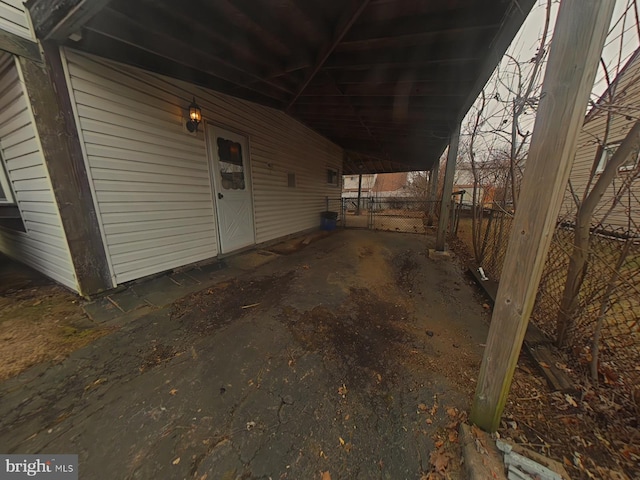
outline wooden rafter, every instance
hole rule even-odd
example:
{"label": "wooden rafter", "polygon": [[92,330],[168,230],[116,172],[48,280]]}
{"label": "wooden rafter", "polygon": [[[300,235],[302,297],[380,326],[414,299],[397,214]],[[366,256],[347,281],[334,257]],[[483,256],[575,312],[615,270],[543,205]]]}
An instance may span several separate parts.
{"label": "wooden rafter", "polygon": [[[240,83],[247,77],[256,77],[255,73],[247,72],[229,60],[218,59],[198,50],[191,49],[189,45],[179,40],[175,37],[169,37],[163,32],[156,32],[147,28],[134,20],[118,12],[107,9],[97,18],[88,25],[86,29],[156,55],[163,57],[190,67],[196,67],[201,70],[224,79],[236,85]],[[290,93],[285,87],[269,85],[273,88],[251,88],[265,95],[281,101]]]}
{"label": "wooden rafter", "polygon": [[[64,40],[65,45],[201,85],[234,96],[284,110],[345,148],[352,146],[368,157],[378,157],[383,163],[371,166],[373,170],[403,168],[398,159],[413,167],[427,158],[437,158],[458,118],[463,113],[501,54],[501,47],[511,39],[534,0],[453,3],[406,0],[189,0],[188,6],[179,0],[112,0],[83,26],[81,41]],[[74,6],[104,4],[108,0],[27,0],[40,14],[35,23],[39,32],[68,25],[77,30],[86,20],[68,22]]]}
{"label": "wooden rafter", "polygon": [[354,12],[343,16],[336,29],[336,33],[330,43],[325,46],[321,51],[316,62],[306,76],[298,91],[290,101],[287,107],[288,111],[293,105],[322,67],[336,47],[342,39],[364,11],[371,0],[362,0]]}
{"label": "wooden rafter", "polygon": [[46,40],[64,41],[70,34],[77,33],[88,21],[109,4],[110,0],[30,0],[26,3],[32,23],[39,39]]}

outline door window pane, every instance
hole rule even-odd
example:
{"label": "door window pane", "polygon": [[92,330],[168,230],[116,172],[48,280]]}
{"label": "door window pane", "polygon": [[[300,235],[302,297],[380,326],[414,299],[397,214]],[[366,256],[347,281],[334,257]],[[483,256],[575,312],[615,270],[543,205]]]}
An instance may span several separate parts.
{"label": "door window pane", "polygon": [[242,148],[240,143],[218,137],[217,140],[218,153],[220,172],[220,182],[223,189],[228,190],[245,190],[244,164],[243,166]]}

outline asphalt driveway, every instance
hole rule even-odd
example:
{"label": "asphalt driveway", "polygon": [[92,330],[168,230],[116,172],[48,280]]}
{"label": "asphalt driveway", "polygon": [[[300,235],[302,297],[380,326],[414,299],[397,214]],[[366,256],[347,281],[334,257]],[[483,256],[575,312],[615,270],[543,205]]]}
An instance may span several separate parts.
{"label": "asphalt driveway", "polygon": [[448,424],[462,417],[470,402],[488,328],[486,314],[470,283],[453,260],[430,260],[426,254],[429,239],[422,235],[343,231],[253,269],[225,268],[212,286],[126,324],[55,365],[41,365],[0,384],[0,451],[7,453],[78,453],[81,479],[419,479],[431,469],[430,458]]}

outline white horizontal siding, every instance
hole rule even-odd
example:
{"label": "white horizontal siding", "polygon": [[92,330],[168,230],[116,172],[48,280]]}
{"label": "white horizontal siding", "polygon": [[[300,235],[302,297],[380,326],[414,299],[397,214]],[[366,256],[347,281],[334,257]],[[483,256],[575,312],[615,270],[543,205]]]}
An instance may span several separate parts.
{"label": "white horizontal siding", "polygon": [[27,232],[20,232],[0,227],[0,250],[9,256],[25,263],[55,280],[74,290],[78,290],[74,271],[64,232],[32,118],[26,95],[23,90],[18,71],[13,58],[7,54],[0,54],[0,148],[10,182]]}
{"label": "white horizontal siding", "polygon": [[[118,283],[216,255],[218,251],[213,199],[203,127],[197,135],[189,135],[184,128],[186,109],[194,95],[201,107],[204,121],[245,134],[249,138],[256,242],[260,243],[318,226],[326,195],[339,198],[341,189],[326,184],[327,168],[341,169],[343,150],[282,112],[159,75],[70,50],[65,50],[71,85],[102,225],[110,257]],[[296,188],[287,187],[287,173],[296,173]]]}
{"label": "white horizontal siding", "polygon": [[[638,116],[640,101],[640,55],[622,72],[615,89],[613,105],[609,119],[605,109],[596,110],[587,116],[579,137],[575,158],[570,177],[571,186],[575,195],[582,201],[600,145],[604,139],[607,123],[609,121],[609,131],[606,143],[620,142],[624,139]],[[602,222],[606,229],[633,230],[638,228],[632,223],[640,220],[640,180],[635,180],[626,194],[621,197],[622,202],[612,208],[613,200],[622,185],[626,174],[620,171],[616,178],[606,191],[595,210],[593,218],[594,222]],[[574,221],[576,212],[576,205],[569,188],[565,195],[560,215],[563,220]],[[591,183],[591,188],[600,176],[596,174]]]}
{"label": "white horizontal siding", "polygon": [[130,78],[109,63],[67,51],[65,55],[76,113],[79,121],[84,149],[108,255],[118,284],[218,255],[217,240],[205,145],[202,139],[183,133],[181,122],[165,92],[146,87],[135,80],[135,71]]}
{"label": "white horizontal siding", "polygon": [[22,0],[0,0],[0,29],[20,36],[29,39],[33,40],[34,38],[30,24],[27,11]]}

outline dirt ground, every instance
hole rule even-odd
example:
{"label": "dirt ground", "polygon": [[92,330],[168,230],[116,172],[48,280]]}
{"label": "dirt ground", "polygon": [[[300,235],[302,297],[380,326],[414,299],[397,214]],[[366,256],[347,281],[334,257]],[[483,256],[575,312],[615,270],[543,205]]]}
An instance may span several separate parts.
{"label": "dirt ground", "polygon": [[345,230],[250,271],[224,272],[225,280],[117,329],[70,354],[63,362],[32,367],[0,384],[0,451],[12,453],[58,452],[79,454],[81,478],[312,479],[413,479],[462,478],[456,427],[466,417],[487,331],[487,314],[472,285],[454,262],[429,260],[426,255],[428,239],[418,235]]}
{"label": "dirt ground", "polygon": [[34,365],[46,362],[60,362],[70,353],[84,346],[108,332],[92,322],[87,318],[79,305],[78,297],[28,268],[17,264],[0,255],[0,381],[7,379]]}

